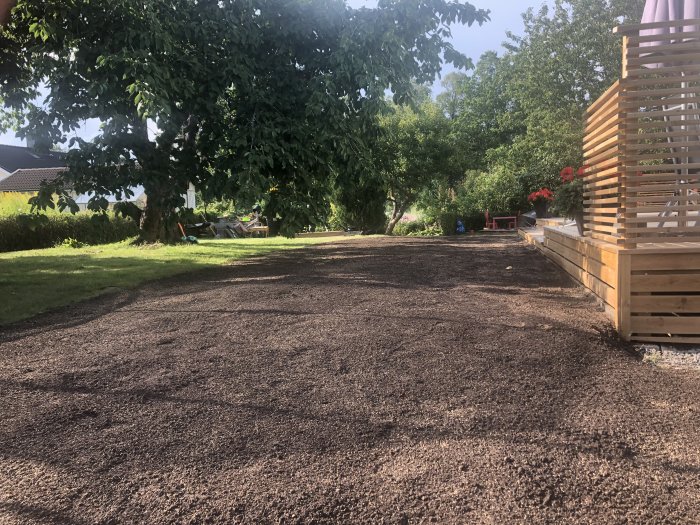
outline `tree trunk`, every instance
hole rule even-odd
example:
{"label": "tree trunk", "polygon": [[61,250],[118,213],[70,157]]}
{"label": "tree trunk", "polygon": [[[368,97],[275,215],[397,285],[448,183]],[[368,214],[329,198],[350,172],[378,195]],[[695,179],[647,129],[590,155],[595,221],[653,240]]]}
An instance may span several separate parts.
{"label": "tree trunk", "polygon": [[11,10],[14,6],[16,0],[0,0],[0,25],[5,24],[9,19]]}
{"label": "tree trunk", "polygon": [[147,205],[142,216],[140,239],[141,242],[149,243],[153,243],[166,239],[162,239],[164,233],[163,222],[163,211],[161,207],[157,205],[156,199],[149,195],[147,195]]}
{"label": "tree trunk", "polygon": [[394,201],[393,205],[392,216],[387,226],[385,233],[387,235],[392,235],[394,229],[396,225],[401,219],[405,213],[408,206],[406,202],[402,205],[399,205],[397,201]]}

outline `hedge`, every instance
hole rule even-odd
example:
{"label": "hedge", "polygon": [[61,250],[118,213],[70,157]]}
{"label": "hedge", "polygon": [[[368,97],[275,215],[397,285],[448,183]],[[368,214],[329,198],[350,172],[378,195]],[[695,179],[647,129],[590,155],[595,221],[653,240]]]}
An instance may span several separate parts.
{"label": "hedge", "polygon": [[95,245],[121,241],[138,234],[138,225],[134,220],[115,217],[103,218],[86,214],[68,215],[51,215],[45,216],[17,215],[6,217],[0,217],[0,252],[35,249],[51,247],[61,243],[67,239],[73,239],[81,243]]}

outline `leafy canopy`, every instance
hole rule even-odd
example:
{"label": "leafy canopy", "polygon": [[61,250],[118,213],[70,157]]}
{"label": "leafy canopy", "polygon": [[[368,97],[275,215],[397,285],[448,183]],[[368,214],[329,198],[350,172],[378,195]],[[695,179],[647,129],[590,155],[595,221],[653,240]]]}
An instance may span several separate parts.
{"label": "leafy canopy", "polygon": [[[90,208],[105,209],[104,193],[126,193],[131,185],[143,184],[149,197],[143,227],[146,240],[166,237],[189,181],[213,195],[268,202],[271,213],[283,220],[283,232],[290,233],[303,224],[313,223],[334,179],[353,178],[369,160],[369,147],[376,134],[375,118],[384,105],[384,92],[391,88],[396,102],[410,101],[412,81],[432,81],[444,61],[465,67],[469,61],[449,44],[450,24],[484,22],[489,14],[470,5],[449,0],[380,0],[377,9],[351,9],[341,0],[117,0],[18,0],[9,23],[0,30],[1,98],[5,105],[5,117],[16,116],[20,136],[33,136],[41,146],[64,142],[86,119],[99,119],[103,124],[99,135],[92,141],[72,139],[77,147],[69,153],[70,170],[66,182],[79,192],[95,191]],[[72,206],[67,192],[52,186],[37,203],[44,206],[51,191],[61,192],[59,206]]]}

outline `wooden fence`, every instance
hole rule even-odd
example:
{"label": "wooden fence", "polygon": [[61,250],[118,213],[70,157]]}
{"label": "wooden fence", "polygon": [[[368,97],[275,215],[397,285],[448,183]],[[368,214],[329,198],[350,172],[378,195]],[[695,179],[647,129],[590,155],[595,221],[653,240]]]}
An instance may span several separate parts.
{"label": "wooden fence", "polygon": [[[623,26],[617,30],[623,35],[623,77],[588,109],[584,155],[590,170],[585,180],[586,190],[585,212],[587,235],[629,248],[655,247],[660,243],[685,243],[700,242],[700,74],[700,20]],[[674,31],[663,34],[645,34],[655,30]]]}
{"label": "wooden fence", "polygon": [[700,344],[700,160],[700,19],[693,20],[624,26],[617,30],[623,37],[623,69],[621,79],[608,89],[587,111],[584,144],[584,156],[588,168],[585,178],[585,234],[583,238],[568,232],[545,228],[543,252],[598,296],[605,305],[623,338],[638,341]]}

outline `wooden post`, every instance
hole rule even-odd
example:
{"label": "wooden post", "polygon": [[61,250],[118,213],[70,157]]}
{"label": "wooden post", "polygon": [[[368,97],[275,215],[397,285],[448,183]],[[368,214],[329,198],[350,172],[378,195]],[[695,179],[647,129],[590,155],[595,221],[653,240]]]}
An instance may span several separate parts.
{"label": "wooden post", "polygon": [[620,335],[624,340],[629,341],[631,336],[631,330],[630,326],[631,322],[631,260],[632,255],[623,251],[618,252],[617,301],[617,307],[615,315],[616,327]]}

